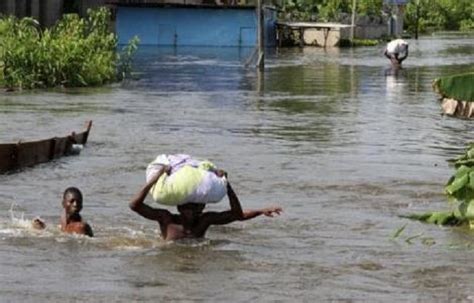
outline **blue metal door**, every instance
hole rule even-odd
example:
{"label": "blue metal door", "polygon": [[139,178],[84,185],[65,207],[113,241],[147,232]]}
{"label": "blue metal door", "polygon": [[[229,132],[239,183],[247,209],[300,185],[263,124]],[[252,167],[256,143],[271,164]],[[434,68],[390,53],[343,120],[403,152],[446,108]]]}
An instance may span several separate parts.
{"label": "blue metal door", "polygon": [[241,27],[240,29],[239,46],[255,46],[256,44],[256,28],[254,27]]}

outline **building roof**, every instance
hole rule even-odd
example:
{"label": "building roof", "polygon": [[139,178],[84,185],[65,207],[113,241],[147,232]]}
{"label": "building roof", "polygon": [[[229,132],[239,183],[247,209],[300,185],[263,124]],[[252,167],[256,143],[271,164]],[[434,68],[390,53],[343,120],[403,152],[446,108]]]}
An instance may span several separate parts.
{"label": "building roof", "polygon": [[255,9],[255,5],[236,5],[220,4],[210,3],[209,0],[146,0],[106,0],[106,4],[116,6],[142,7],[183,7],[206,8],[213,8],[246,9]]}

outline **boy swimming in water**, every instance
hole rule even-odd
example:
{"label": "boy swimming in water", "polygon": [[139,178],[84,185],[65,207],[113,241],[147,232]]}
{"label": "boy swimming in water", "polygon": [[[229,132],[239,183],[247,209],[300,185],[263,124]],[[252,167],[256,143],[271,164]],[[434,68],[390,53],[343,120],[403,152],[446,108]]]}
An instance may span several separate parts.
{"label": "boy swimming in water", "polygon": [[83,202],[82,194],[80,190],[74,187],[68,187],[64,192],[63,196],[62,205],[64,209],[64,212],[61,217],[61,231],[68,233],[79,234],[88,236],[93,237],[93,233],[90,225],[83,221],[80,212],[82,209],[82,200]]}
{"label": "boy swimming in water", "polygon": [[[165,165],[135,196],[132,200],[129,205],[131,209],[140,215],[150,220],[157,221],[160,227],[162,238],[167,241],[185,238],[203,238],[210,225],[219,225],[228,224],[237,221],[249,220],[258,216],[263,215],[270,217],[278,215],[283,211],[280,207],[271,207],[254,210],[243,210],[237,197],[230,184],[231,183],[227,183],[227,193],[229,200],[230,210],[219,212],[203,212],[206,204],[194,203],[188,203],[177,206],[178,214],[173,214],[165,209],[153,208],[144,203],[144,201],[150,189],[164,173],[170,174],[171,167]],[[224,171],[216,171],[217,175],[222,176]]]}
{"label": "boy swimming in water", "polygon": [[[72,187],[68,187],[64,192],[63,196],[62,205],[64,209],[64,213],[61,215],[60,224],[61,231],[68,233],[71,233],[85,235],[93,237],[93,233],[90,225],[83,221],[80,215],[80,211],[82,210],[82,194],[78,188]],[[39,217],[35,217],[31,222],[31,228],[38,230],[42,230],[46,229],[46,223]]]}

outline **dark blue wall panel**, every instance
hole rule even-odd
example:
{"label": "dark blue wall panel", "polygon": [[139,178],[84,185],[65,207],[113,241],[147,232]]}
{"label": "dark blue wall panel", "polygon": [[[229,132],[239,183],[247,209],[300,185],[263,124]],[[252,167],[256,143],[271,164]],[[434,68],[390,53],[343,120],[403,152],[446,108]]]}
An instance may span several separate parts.
{"label": "dark blue wall panel", "polygon": [[[117,7],[116,29],[119,37],[119,43],[123,44],[128,42],[136,34],[144,45],[183,46],[256,46],[256,39],[257,23],[255,10],[250,9],[183,8],[149,7]],[[274,36],[274,21],[266,17],[267,36]],[[274,45],[274,37],[267,37],[267,45]]]}

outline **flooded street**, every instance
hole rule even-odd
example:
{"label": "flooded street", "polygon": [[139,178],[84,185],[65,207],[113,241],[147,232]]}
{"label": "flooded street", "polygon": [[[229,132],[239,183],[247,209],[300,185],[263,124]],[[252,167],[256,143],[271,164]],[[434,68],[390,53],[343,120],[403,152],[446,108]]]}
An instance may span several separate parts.
{"label": "flooded street", "polygon": [[[102,88],[2,93],[0,97],[0,143],[67,135],[71,130],[80,131],[87,120],[94,120],[88,143],[80,156],[66,157],[12,174],[0,175],[0,301],[5,302],[163,302],[296,302],[344,301],[351,302],[474,302],[474,232],[463,229],[437,227],[403,219],[398,215],[449,209],[442,188],[454,171],[445,161],[462,152],[467,143],[474,140],[474,122],[442,116],[439,101],[430,84],[439,76],[474,70],[474,36],[434,35],[410,42],[410,54],[401,71],[394,73],[383,53],[383,46],[346,49],[297,48],[269,50],[263,76],[244,64],[251,50],[234,48],[163,48],[141,47],[136,59],[137,80]],[[165,243],[159,240],[158,225],[129,211],[128,202],[144,183],[146,165],[160,153],[184,153],[212,161],[226,171],[245,209],[279,204],[284,210],[282,216],[273,219],[264,217],[210,228],[204,240],[181,243]],[[83,217],[91,224],[97,237],[91,239],[60,234],[58,230],[62,193],[67,186],[78,186],[84,194]],[[35,232],[25,227],[22,212],[27,220],[39,215],[48,222],[46,232]],[[219,211],[229,208],[225,199],[208,209]],[[392,235],[405,225],[405,229],[397,238]],[[149,197],[146,202],[157,206]]]}

